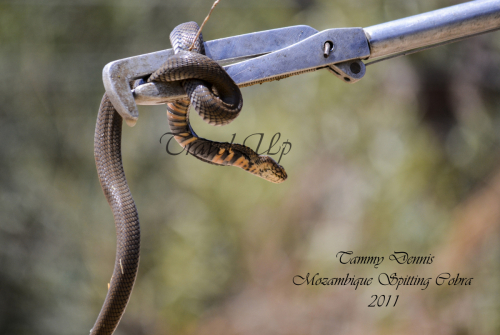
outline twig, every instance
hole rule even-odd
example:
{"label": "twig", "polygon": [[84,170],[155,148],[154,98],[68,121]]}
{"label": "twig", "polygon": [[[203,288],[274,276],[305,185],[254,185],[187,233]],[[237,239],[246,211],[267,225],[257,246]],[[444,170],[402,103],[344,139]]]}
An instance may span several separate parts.
{"label": "twig", "polygon": [[189,51],[191,51],[194,47],[195,43],[197,40],[205,24],[208,20],[209,19],[212,12],[220,0],[216,0],[212,6],[207,16],[200,27],[194,39],[192,44],[188,50]]}

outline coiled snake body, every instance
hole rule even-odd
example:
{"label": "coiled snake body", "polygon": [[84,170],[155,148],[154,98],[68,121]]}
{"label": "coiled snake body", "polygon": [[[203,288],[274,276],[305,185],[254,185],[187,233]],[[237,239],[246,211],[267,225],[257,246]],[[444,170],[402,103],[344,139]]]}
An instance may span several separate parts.
{"label": "coiled snake body", "polygon": [[[275,183],[283,182],[287,177],[285,170],[270,157],[259,155],[248,147],[238,144],[215,142],[198,137],[189,124],[189,106],[191,102],[199,114],[207,123],[214,125],[225,125],[238,116],[242,106],[242,98],[239,89],[234,82],[218,64],[204,55],[203,41],[201,35],[195,42],[194,52],[187,52],[198,30],[198,25],[192,21],[176,27],[171,34],[171,42],[176,54],[168,59],[163,66],[149,77],[148,81],[168,81],[181,80],[189,99],[167,104],[168,123],[177,142],[196,158],[211,164],[237,166],[255,175]],[[113,212],[117,236],[117,247],[115,264],[106,299],[96,322],[91,331],[91,335],[113,334],[126,308],[134,284],[138,269],[140,248],[140,228],[137,210],[129,189],[122,166],[121,149],[121,141],[122,119],[105,93],[100,106],[97,120],[94,144],[95,160],[102,189]]]}
{"label": "coiled snake body", "polygon": [[176,54],[168,59],[162,67],[150,76],[149,81],[167,81],[184,80],[182,84],[188,95],[189,99],[167,104],[167,114],[170,127],[177,142],[191,154],[201,160],[212,164],[237,166],[255,175],[275,183],[282,183],[287,177],[285,170],[270,157],[258,154],[248,147],[238,144],[214,142],[197,136],[190,126],[188,112],[190,102],[205,122],[217,126],[228,124],[237,117],[242,107],[242,98],[238,87],[222,68],[214,61],[204,55],[203,41],[201,35],[195,44],[194,52],[187,52],[198,30],[198,25],[194,22],[189,22],[177,26],[170,36],[173,47]]}

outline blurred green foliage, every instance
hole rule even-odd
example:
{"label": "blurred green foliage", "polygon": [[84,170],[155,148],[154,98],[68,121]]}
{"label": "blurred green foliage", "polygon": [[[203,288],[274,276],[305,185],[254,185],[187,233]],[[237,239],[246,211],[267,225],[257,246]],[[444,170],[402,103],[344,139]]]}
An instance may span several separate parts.
{"label": "blurred green foliage", "polygon": [[[236,133],[236,143],[257,132],[265,134],[263,146],[278,132],[293,145],[289,154],[281,159],[290,177],[284,184],[273,185],[235,168],[212,167],[186,155],[168,156],[160,136],[169,131],[163,106],[140,108],[140,119],[135,128],[124,127],[123,152],[125,170],[139,211],[143,235],[139,275],[130,303],[116,334],[367,334],[498,334],[500,305],[499,199],[500,91],[500,34],[492,33],[447,46],[367,67],[367,76],[355,85],[345,85],[327,72],[320,71],[243,89],[244,111],[234,123],[222,128],[206,126],[195,114],[192,118],[193,128],[203,137],[226,142]],[[149,0],[44,0],[0,0],[0,155],[0,334],[84,334],[90,330],[103,302],[114,261],[115,236],[112,216],[98,183],[93,160],[93,133],[98,105],[103,92],[101,69],[112,60],[168,48],[169,31],[184,21],[202,21],[213,1]],[[455,4],[451,1],[345,0],[221,0],[203,32],[206,40],[304,23],[318,29],[371,25]],[[319,272],[323,276],[375,277],[381,272],[435,277],[443,271],[475,278],[471,287],[391,288],[352,288],[294,286],[293,275]],[[356,255],[387,255],[398,250],[436,258],[432,266],[386,266],[381,269],[358,265],[340,265],[335,255],[339,250],[353,250]],[[367,309],[372,294],[401,294],[396,309]]]}

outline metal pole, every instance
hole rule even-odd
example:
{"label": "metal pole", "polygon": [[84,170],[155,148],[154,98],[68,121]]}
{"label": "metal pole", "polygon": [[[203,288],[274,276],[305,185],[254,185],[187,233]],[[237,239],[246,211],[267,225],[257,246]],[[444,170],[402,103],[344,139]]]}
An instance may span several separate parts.
{"label": "metal pole", "polygon": [[364,28],[371,50],[370,59],[389,55],[465,37],[500,28],[500,0],[478,0],[445,8],[421,14]]}

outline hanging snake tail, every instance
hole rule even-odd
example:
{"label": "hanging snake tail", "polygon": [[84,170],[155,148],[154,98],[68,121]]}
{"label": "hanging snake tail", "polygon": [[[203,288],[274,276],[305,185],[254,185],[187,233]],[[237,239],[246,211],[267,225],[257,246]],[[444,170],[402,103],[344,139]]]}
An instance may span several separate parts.
{"label": "hanging snake tail", "polygon": [[167,115],[170,128],[177,142],[192,155],[200,160],[211,164],[223,166],[235,166],[241,168],[246,171],[274,183],[280,183],[286,180],[287,175],[283,167],[270,157],[263,155],[259,155],[249,147],[243,145],[224,142],[217,142],[198,137],[189,124],[188,114],[189,106],[189,101],[179,101],[179,102],[167,104]]}
{"label": "hanging snake tail", "polygon": [[92,335],[111,335],[116,328],[123,314],[128,303],[138,270],[140,250],[140,230],[138,213],[126,180],[122,164],[121,147],[122,118],[115,109],[105,93],[99,110],[95,133],[94,146],[95,157],[98,174],[103,191],[112,210],[115,222],[117,237],[117,243],[116,256],[113,274],[108,289],[105,301],[95,324],[90,333]]}

